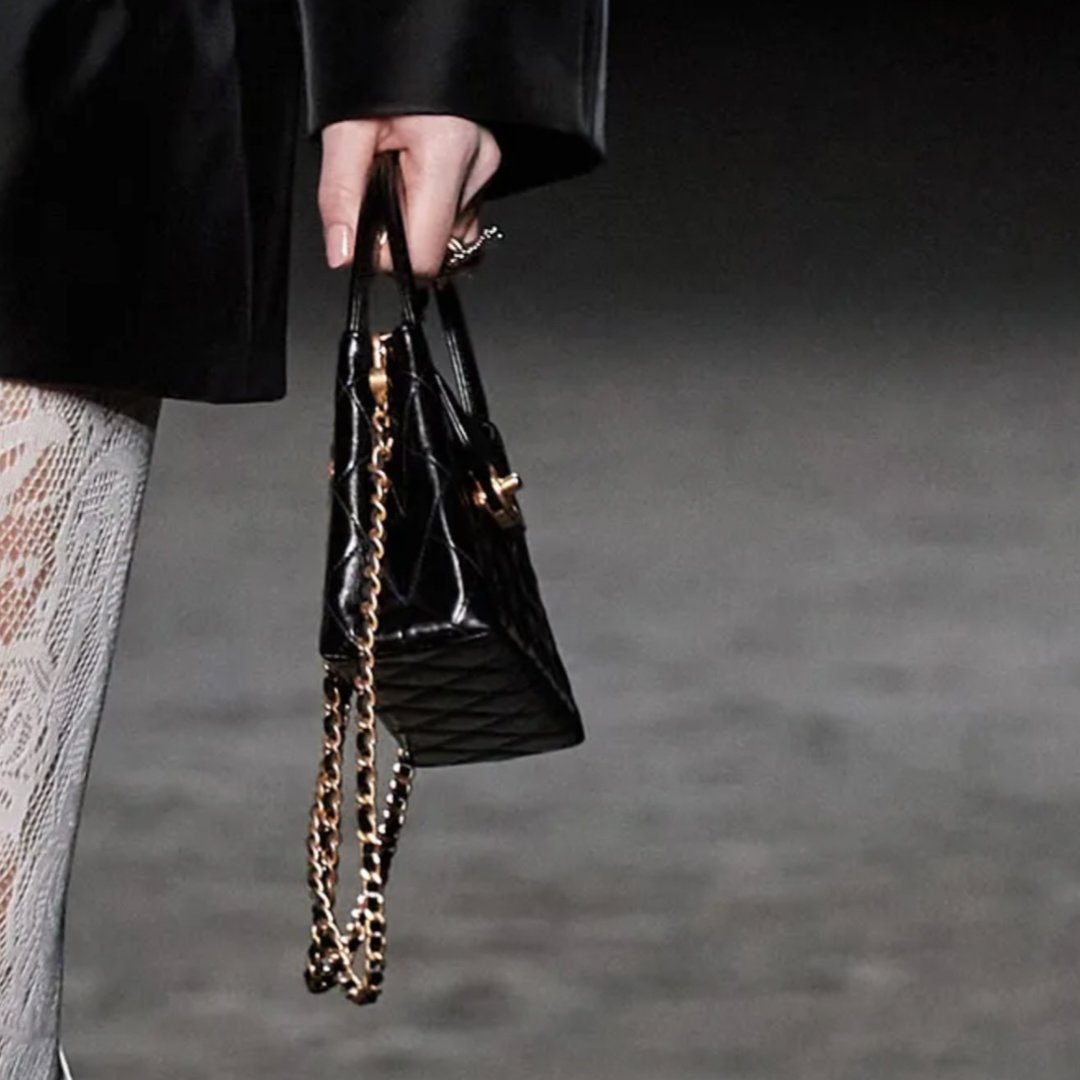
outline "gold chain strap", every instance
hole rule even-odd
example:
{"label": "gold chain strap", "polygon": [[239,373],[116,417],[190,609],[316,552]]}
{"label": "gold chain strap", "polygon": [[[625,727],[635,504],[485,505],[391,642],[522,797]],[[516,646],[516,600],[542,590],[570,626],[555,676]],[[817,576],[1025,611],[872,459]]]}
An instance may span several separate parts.
{"label": "gold chain strap", "polygon": [[[376,828],[376,700],[374,680],[374,650],[386,516],[385,495],[391,483],[384,467],[390,456],[394,439],[389,434],[387,351],[384,335],[373,335],[369,384],[376,403],[372,416],[373,442],[368,469],[373,478],[368,556],[363,573],[367,586],[361,608],[364,630],[356,644],[359,655],[358,672],[352,684],[324,661],[324,730],[322,753],[308,830],[308,884],[313,898],[311,939],[304,979],[310,992],[319,993],[340,985],[348,998],[359,1006],[376,1001],[381,990],[385,971],[386,928],[384,891],[414,778],[414,767],[406,750],[399,748],[381,822]],[[342,758],[349,704],[356,689],[356,802],[361,888],[343,936],[334,914],[341,840]],[[351,960],[362,947],[362,975],[357,975]]]}

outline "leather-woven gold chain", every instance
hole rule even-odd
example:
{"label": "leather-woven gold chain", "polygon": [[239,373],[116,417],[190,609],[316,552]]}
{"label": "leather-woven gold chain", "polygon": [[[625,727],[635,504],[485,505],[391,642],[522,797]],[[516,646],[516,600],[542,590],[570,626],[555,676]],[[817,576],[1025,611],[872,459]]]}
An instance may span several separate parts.
{"label": "leather-woven gold chain", "polygon": [[[373,479],[368,555],[362,574],[367,586],[360,609],[364,628],[356,643],[359,657],[358,670],[352,684],[324,661],[324,731],[321,759],[308,829],[308,884],[313,898],[311,940],[304,977],[309,990],[315,994],[339,985],[348,998],[359,1006],[377,1001],[384,980],[386,940],[385,889],[414,776],[414,767],[406,750],[399,748],[381,822],[376,826],[376,698],[374,680],[374,650],[386,517],[386,493],[391,483],[384,467],[391,453],[386,335],[373,335],[369,383],[375,402],[372,418],[372,454],[367,467]],[[356,740],[356,802],[361,888],[343,935],[334,914],[340,855],[342,786],[342,754],[349,706],[355,688]],[[362,974],[356,972],[352,960],[362,948]]]}

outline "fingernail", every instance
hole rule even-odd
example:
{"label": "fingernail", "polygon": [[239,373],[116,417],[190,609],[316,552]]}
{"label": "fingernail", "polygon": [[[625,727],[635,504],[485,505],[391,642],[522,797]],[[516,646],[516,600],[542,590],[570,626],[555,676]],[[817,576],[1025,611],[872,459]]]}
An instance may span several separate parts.
{"label": "fingernail", "polygon": [[329,227],[326,233],[326,255],[328,263],[331,268],[340,267],[348,261],[350,254],[350,237],[351,231],[348,225],[342,224],[334,224]]}

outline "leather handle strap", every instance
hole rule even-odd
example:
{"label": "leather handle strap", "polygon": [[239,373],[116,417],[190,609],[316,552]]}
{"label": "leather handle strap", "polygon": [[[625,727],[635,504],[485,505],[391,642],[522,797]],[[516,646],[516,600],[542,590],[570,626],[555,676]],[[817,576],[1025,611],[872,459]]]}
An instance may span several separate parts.
{"label": "leather handle strap", "polygon": [[[403,187],[398,151],[386,151],[375,156],[371,177],[358,215],[355,252],[350,282],[346,336],[369,338],[370,291],[377,260],[375,242],[380,223],[385,225],[401,304],[401,317],[407,326],[419,328],[431,291],[417,283],[409,255],[401,199]],[[473,472],[485,495],[494,505],[499,499],[492,482],[492,468],[504,474],[509,468],[502,439],[489,418],[487,402],[461,305],[454,285],[445,277],[437,280],[434,287],[445,341],[452,365],[457,394],[452,404],[465,438],[465,448],[473,463]]]}
{"label": "leather handle strap", "polygon": [[[428,290],[418,284],[411,263],[404,223],[401,196],[403,185],[398,151],[385,151],[376,155],[357,220],[355,252],[350,278],[348,306],[347,332],[368,337],[369,331],[370,288],[377,271],[377,235],[381,226],[386,228],[395,278],[398,285],[403,320],[415,325],[428,305]],[[450,358],[461,407],[470,417],[486,421],[489,416],[487,401],[461,304],[454,284],[447,276],[436,280],[434,289],[448,354]]]}
{"label": "leather handle strap", "polygon": [[356,223],[354,253],[350,276],[346,329],[348,333],[368,336],[371,283],[377,272],[377,236],[381,227],[386,227],[403,316],[407,322],[415,324],[425,305],[426,299],[415,280],[409,255],[399,194],[402,183],[397,151],[386,151],[375,155]]}
{"label": "leather handle strap", "polygon": [[486,421],[489,417],[487,401],[460,300],[455,286],[449,278],[442,278],[435,282],[435,295],[448,353],[450,357],[463,409],[479,421]]}

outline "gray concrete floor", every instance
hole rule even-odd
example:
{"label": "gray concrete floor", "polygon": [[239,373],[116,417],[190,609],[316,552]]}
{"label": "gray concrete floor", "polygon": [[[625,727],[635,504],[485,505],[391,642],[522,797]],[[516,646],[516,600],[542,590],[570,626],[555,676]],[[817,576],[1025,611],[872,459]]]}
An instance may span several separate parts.
{"label": "gray concrete floor", "polygon": [[330,310],[301,311],[290,393],[283,403],[237,407],[166,404],[105,717],[99,733],[69,898],[63,1040],[77,1080],[270,1080],[347,1075],[425,1080],[657,1079],[992,1080],[1075,1077],[1080,993],[1080,573],[1080,386],[1075,333],[1003,334],[990,316],[917,329],[894,323],[741,328],[688,320],[588,331],[571,320],[557,339],[544,339],[544,315],[509,295],[522,334],[493,316],[478,331],[494,405],[525,486],[533,555],[588,729],[586,745],[554,756],[421,774],[391,889],[389,988],[374,1009],[307,993],[301,977],[308,924],[303,841],[319,738],[318,600],[325,521],[325,463],[332,366],[315,326]]}

